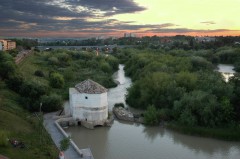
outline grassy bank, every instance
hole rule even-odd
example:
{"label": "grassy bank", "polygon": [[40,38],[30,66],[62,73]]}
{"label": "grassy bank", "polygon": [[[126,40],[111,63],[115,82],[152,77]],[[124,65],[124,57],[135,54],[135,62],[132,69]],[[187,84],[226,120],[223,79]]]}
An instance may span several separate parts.
{"label": "grassy bank", "polygon": [[[6,88],[4,82],[0,81],[0,132],[5,133],[7,138],[3,138],[7,142],[4,146],[0,144],[0,153],[10,158],[27,159],[33,159],[31,158],[40,159],[55,159],[58,155],[58,151],[47,132],[43,128],[38,119],[32,114],[22,109],[18,102],[20,97],[15,93]],[[8,142],[7,139],[21,141],[25,144],[25,148],[15,147]]]}
{"label": "grassy bank", "polygon": [[167,128],[171,129],[175,131],[186,134],[196,136],[208,137],[213,138],[224,140],[233,141],[240,141],[240,128],[213,128],[199,127],[195,127],[181,126],[174,123],[169,123],[171,124],[167,124]]}

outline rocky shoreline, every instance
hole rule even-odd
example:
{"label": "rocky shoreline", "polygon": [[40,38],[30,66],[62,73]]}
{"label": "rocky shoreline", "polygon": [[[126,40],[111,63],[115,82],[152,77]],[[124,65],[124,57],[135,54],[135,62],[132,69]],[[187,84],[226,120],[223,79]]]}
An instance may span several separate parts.
{"label": "rocky shoreline", "polygon": [[114,107],[112,111],[113,111],[114,115],[120,120],[122,120],[132,122],[140,123],[144,123],[143,118],[140,114],[134,114],[126,109],[122,107]]}

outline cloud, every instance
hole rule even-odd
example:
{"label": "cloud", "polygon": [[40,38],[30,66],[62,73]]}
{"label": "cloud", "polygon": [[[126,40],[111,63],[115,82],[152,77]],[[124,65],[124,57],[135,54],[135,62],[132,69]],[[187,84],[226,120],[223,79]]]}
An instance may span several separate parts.
{"label": "cloud", "polygon": [[207,25],[210,25],[217,24],[213,21],[205,21],[203,22],[199,22]]}
{"label": "cloud", "polygon": [[184,33],[215,33],[222,32],[233,31],[235,30],[221,29],[207,30],[201,29],[203,30],[196,29],[180,28],[175,28],[171,29],[165,28],[161,28],[157,29],[150,29],[145,32],[158,33],[175,33],[179,34]]}
{"label": "cloud", "polygon": [[[53,1],[45,0],[38,1],[34,0],[1,0],[0,7],[1,12],[0,17],[0,29],[10,30],[10,32],[16,31],[21,31],[26,30],[26,32],[38,31],[72,31],[70,30],[80,31],[88,29],[97,30],[106,28],[106,26],[110,26],[107,28],[111,30],[117,25],[120,26],[120,22],[114,19],[104,20],[107,18],[104,16],[109,16],[117,14],[132,13],[145,10],[145,8],[140,6],[132,0],[66,0],[51,0]],[[133,22],[129,21],[130,22],[122,22],[125,29],[129,28],[134,29],[134,26],[129,25]],[[97,21],[88,21],[91,19],[99,20]],[[104,32],[106,30],[101,30]]]}
{"label": "cloud", "polygon": [[102,13],[103,16],[109,16],[117,14],[132,13],[133,13],[146,10],[146,8],[141,6],[140,6],[132,0],[66,0],[66,3],[73,6],[81,6],[83,9],[84,7],[96,12]]}
{"label": "cloud", "polygon": [[[113,34],[114,31],[116,35],[126,32],[153,33],[172,33],[211,32],[218,32],[222,31],[225,32],[229,30],[197,30],[185,28],[174,28],[180,26],[172,23],[150,24],[138,25],[134,20],[128,21],[121,21],[112,18],[113,15],[140,12],[146,10],[146,8],[138,4],[132,0],[1,0],[0,5],[0,35],[31,35],[44,36],[46,35],[51,36],[57,34],[74,36],[86,34]],[[213,21],[202,21],[201,24],[212,25],[216,23]]]}

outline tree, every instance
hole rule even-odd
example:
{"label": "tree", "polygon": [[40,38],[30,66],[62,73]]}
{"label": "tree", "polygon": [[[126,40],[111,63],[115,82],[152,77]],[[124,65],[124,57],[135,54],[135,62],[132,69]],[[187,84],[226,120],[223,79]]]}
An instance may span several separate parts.
{"label": "tree", "polygon": [[[62,100],[61,96],[54,94],[52,94],[48,96],[46,95],[42,96],[40,100],[42,104],[42,110],[45,112],[49,112],[56,111],[62,108],[63,101]],[[39,107],[39,104],[38,105]]]}
{"label": "tree", "polygon": [[151,106],[148,106],[147,110],[144,114],[144,123],[148,125],[155,125],[159,123],[159,115],[157,110],[153,105],[149,105]]}
{"label": "tree", "polygon": [[36,70],[34,73],[35,76],[44,77],[44,73],[40,70]]}
{"label": "tree", "polygon": [[64,78],[61,74],[57,73],[52,73],[50,76],[50,85],[54,88],[62,88],[63,87],[65,82],[64,79]]}
{"label": "tree", "polygon": [[10,76],[9,77],[9,78],[6,82],[8,86],[8,88],[9,88],[14,91],[19,92],[22,85],[24,81],[23,77],[22,76],[22,75],[16,73]]}

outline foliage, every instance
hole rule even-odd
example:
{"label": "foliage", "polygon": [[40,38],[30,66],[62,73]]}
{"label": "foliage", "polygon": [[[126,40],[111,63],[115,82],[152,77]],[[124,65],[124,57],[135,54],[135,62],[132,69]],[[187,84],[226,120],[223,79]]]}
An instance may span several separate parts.
{"label": "foliage", "polygon": [[9,77],[9,78],[6,82],[8,86],[9,89],[10,87],[10,89],[15,91],[18,92],[19,92],[20,89],[24,81],[23,76],[18,73],[16,73],[10,76]]}
{"label": "foliage", "polygon": [[42,104],[42,111],[47,112],[51,112],[56,111],[62,108],[63,101],[62,100],[61,96],[54,94],[52,94],[48,96],[46,95],[42,96],[40,100]]}
{"label": "foliage", "polygon": [[44,73],[40,70],[36,70],[34,73],[34,75],[41,77],[44,77]]}
{"label": "foliage", "polygon": [[8,134],[9,136],[8,132],[1,130],[0,131],[0,147],[6,147],[8,144],[8,136],[9,138]]}
{"label": "foliage", "polygon": [[113,107],[120,107],[124,108],[125,107],[123,103],[117,103],[113,105],[115,106]]}
{"label": "foliage", "polygon": [[70,142],[70,137],[69,137],[62,139],[60,142],[60,149],[61,151],[65,151],[69,148]]}
{"label": "foliage", "polygon": [[144,114],[144,123],[148,125],[155,125],[159,123],[159,114],[156,108],[152,105],[148,106],[148,107],[145,113]]}
{"label": "foliage", "polygon": [[10,76],[15,73],[16,67],[15,62],[14,64],[12,56],[8,54],[5,52],[0,51],[0,78],[6,79],[10,77],[8,76]]}
{"label": "foliage", "polygon": [[[235,62],[240,59],[236,53],[239,49],[234,49],[227,47],[229,48],[221,48],[215,51],[207,50],[193,51],[175,50],[165,51],[160,49],[144,50],[128,50],[128,55],[124,50],[116,56],[127,61],[125,61],[126,74],[132,78],[134,82],[128,90],[126,97],[126,102],[133,107],[147,110],[150,104],[155,107],[158,113],[158,119],[161,120],[176,121],[180,125],[192,126],[213,127],[227,126],[230,123],[237,123],[240,119],[239,95],[240,93],[238,75],[231,79],[229,83],[226,83],[220,73],[214,70],[215,68],[212,62]],[[232,51],[225,51],[230,49]]]}
{"label": "foliage", "polygon": [[50,76],[49,80],[50,84],[50,86],[52,86],[54,88],[63,88],[64,84],[65,83],[64,78],[61,74],[57,73],[52,73]]}

